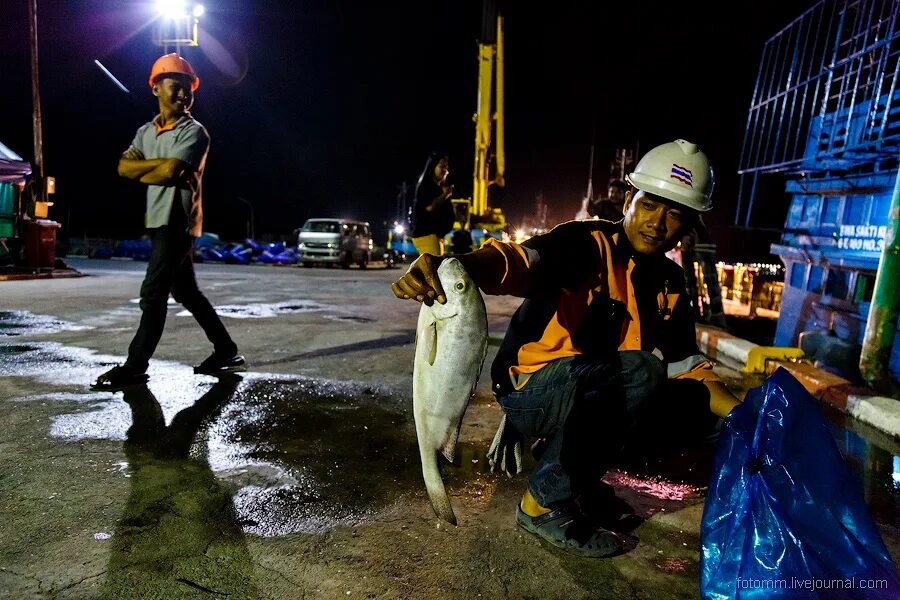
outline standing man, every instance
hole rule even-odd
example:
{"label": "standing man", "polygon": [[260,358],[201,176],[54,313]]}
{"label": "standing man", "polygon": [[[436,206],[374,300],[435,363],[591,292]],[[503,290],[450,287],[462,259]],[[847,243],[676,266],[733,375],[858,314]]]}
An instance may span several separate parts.
{"label": "standing man", "polygon": [[[525,530],[569,552],[590,557],[608,557],[622,551],[622,541],[616,531],[627,508],[600,479],[620,455],[626,443],[663,442],[670,446],[698,437],[738,404],[697,347],[693,317],[682,270],[664,255],[712,204],[713,173],[705,154],[694,144],[680,139],[651,149],[628,177],[631,188],[625,195],[622,219],[570,221],[518,245],[489,239],[482,249],[458,257],[476,284],[485,292],[526,298],[514,315],[491,369],[493,390],[505,414],[488,459],[511,474],[519,471],[516,448],[521,446],[521,434],[541,439],[537,465],[515,514],[518,524]],[[395,296],[430,303],[447,301],[436,272],[442,258],[423,254],[392,287]]]}
{"label": "standing man", "polygon": [[194,239],[202,233],[201,182],[209,145],[209,133],[190,114],[194,93],[199,86],[199,79],[188,61],[174,53],[160,57],[152,67],[148,83],[158,100],[160,113],[153,120],[139,128],[131,145],[122,155],[118,164],[119,175],[148,185],[146,223],[152,242],[152,252],[140,293],[141,322],[129,348],[126,362],[100,375],[92,384],[92,389],[113,390],[148,381],[146,370],[163,332],[167,313],[167,301],[170,293],[193,315],[214,347],[213,354],[193,369],[195,373],[213,374],[243,366],[244,360],[214,309],[198,288],[192,264]]}

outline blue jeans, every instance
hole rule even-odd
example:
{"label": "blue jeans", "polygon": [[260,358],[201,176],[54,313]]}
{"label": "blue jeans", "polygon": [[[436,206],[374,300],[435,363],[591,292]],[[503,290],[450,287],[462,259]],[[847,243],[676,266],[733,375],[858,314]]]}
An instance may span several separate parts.
{"label": "blue jeans", "polygon": [[526,436],[548,438],[548,444],[529,480],[530,491],[537,501],[544,507],[573,498],[594,488],[620,452],[629,435],[641,420],[666,377],[665,369],[661,361],[650,353],[641,351],[623,351],[602,362],[591,362],[580,356],[556,360],[536,372],[520,390],[498,397],[510,423]]}

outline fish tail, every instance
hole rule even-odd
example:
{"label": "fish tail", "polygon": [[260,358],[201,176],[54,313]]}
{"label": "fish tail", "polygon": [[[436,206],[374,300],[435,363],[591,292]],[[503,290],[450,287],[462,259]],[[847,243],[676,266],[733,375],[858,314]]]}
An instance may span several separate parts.
{"label": "fish tail", "polygon": [[420,454],[422,466],[423,477],[428,495],[435,513],[440,518],[454,525],[458,524],[440,474],[435,450],[424,444],[420,444]]}

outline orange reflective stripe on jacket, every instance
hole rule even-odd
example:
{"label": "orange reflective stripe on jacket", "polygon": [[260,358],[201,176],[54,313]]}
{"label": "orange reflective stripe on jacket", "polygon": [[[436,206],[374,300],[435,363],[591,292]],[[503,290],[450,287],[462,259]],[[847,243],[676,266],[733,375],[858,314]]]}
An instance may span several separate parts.
{"label": "orange reflective stripe on jacket", "polygon": [[495,383],[506,385],[502,378],[511,379],[518,388],[530,375],[555,359],[577,355],[600,356],[616,350],[660,350],[666,362],[676,362],[698,353],[692,312],[684,290],[684,274],[679,266],[665,257],[635,256],[620,224],[594,220],[565,223],[520,245],[489,240],[486,246],[501,253],[507,265],[501,284],[485,293],[514,295],[527,298],[514,315],[492,370]]}

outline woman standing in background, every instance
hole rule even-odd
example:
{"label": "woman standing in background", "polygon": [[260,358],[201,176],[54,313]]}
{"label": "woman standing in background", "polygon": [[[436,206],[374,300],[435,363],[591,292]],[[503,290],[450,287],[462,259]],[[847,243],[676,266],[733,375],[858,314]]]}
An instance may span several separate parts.
{"label": "woman standing in background", "polygon": [[448,184],[449,162],[446,153],[432,152],[418,181],[416,189],[415,202],[410,216],[412,240],[419,255],[427,253],[439,256],[443,254],[443,237],[452,230],[455,216],[451,200],[452,186]]}

